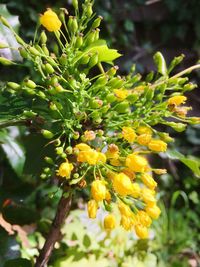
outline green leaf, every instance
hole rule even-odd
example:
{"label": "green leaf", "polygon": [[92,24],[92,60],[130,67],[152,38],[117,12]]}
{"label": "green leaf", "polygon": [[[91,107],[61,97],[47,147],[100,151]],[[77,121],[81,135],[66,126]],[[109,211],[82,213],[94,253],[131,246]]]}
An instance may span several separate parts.
{"label": "green leaf", "polygon": [[194,157],[190,157],[190,158],[185,156],[179,152],[174,150],[168,150],[167,153],[168,157],[172,159],[177,159],[179,160],[189,168],[191,169],[196,176],[200,178],[200,160]]}
{"label": "green leaf", "polygon": [[167,76],[167,68],[165,60],[163,56],[160,52],[158,52],[154,55],[153,59],[154,57],[154,61],[157,67],[159,73],[164,76]]}
{"label": "green leaf", "polygon": [[6,262],[3,267],[31,267],[33,266],[31,262],[32,261],[30,261],[26,259],[20,258],[16,258],[18,259],[14,259],[6,261]]}
{"label": "green leaf", "polygon": [[87,248],[91,245],[91,241],[89,236],[86,234],[85,234],[83,238],[83,245]]}
{"label": "green leaf", "polygon": [[[1,131],[0,134],[0,143],[2,143],[1,146],[7,157],[9,162],[13,169],[19,177],[22,174],[25,161],[25,155],[23,146],[13,138],[9,135],[8,135],[7,131]],[[13,126],[12,130],[17,132],[17,128]]]}

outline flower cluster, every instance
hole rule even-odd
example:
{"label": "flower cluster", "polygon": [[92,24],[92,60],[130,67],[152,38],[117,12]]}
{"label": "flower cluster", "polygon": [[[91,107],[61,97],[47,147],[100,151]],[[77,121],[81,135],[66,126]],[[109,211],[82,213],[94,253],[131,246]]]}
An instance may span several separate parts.
{"label": "flower cluster", "polygon": [[[152,168],[149,163],[149,157],[154,153],[165,153],[169,142],[173,141],[169,134],[158,130],[154,126],[158,124],[164,124],[179,132],[185,130],[187,123],[196,124],[200,122],[199,117],[187,117],[187,113],[191,108],[183,105],[187,99],[183,94],[193,89],[197,86],[191,83],[185,75],[200,65],[193,66],[175,75],[170,77],[171,71],[183,60],[183,56],[177,57],[168,66],[160,52],[155,53],[154,60],[158,70],[155,76],[152,72],[143,81],[140,74],[136,73],[134,65],[128,74],[121,77],[118,73],[118,67],[108,65],[121,55],[114,49],[108,48],[106,41],[99,38],[101,16],[94,18],[92,8],[93,0],[86,0],[82,5],[82,11],[77,0],[72,1],[75,11],[72,17],[65,8],[60,9],[59,14],[50,9],[40,16],[40,27],[33,42],[27,43],[19,36],[4,17],[0,17],[0,22],[13,33],[19,45],[19,52],[24,61],[31,61],[37,74],[37,83],[28,76],[19,83],[8,81],[2,89],[2,93],[7,97],[11,95],[16,99],[17,106],[14,121],[26,122],[37,133],[48,139],[47,145],[54,147],[54,155],[44,157],[48,167],[44,168],[41,175],[41,179],[58,179],[58,183],[65,193],[70,191],[74,192],[86,187],[89,194],[87,208],[89,217],[95,219],[99,208],[104,207],[108,214],[104,219],[104,228],[110,231],[119,224],[126,230],[134,230],[139,238],[148,238],[148,231],[153,219],[157,219],[161,212],[157,204],[157,183],[153,176],[163,174],[167,170]],[[15,63],[0,56],[0,63],[7,65]],[[118,215],[113,210],[113,205],[118,206]],[[46,30],[52,34],[51,38],[46,34]],[[53,36],[56,40],[52,49]],[[25,109],[24,104],[28,103]]]}

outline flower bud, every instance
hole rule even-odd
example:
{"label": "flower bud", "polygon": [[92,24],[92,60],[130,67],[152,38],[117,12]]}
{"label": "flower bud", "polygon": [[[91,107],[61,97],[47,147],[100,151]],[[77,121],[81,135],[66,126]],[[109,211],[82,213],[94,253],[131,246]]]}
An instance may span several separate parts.
{"label": "flower bud", "polygon": [[148,231],[147,227],[144,226],[140,224],[136,224],[138,225],[135,225],[135,231],[137,236],[142,239],[147,239],[148,237]]}
{"label": "flower bud", "polygon": [[28,49],[29,52],[34,56],[39,56],[42,54],[34,47],[29,46]]}
{"label": "flower bud", "polygon": [[121,102],[114,107],[114,111],[115,109],[118,113],[122,114],[123,113],[129,113],[130,109],[130,106],[128,101],[125,101]]}
{"label": "flower bud", "polygon": [[25,85],[30,88],[33,89],[35,89],[37,85],[36,86],[35,82],[29,79],[25,79],[24,81],[24,85]]}
{"label": "flower bud", "polygon": [[47,162],[49,164],[54,165],[54,160],[53,162],[52,158],[46,156],[44,159],[46,163]]}
{"label": "flower bud", "polygon": [[7,82],[7,86],[15,90],[16,90],[20,88],[20,85],[18,83],[12,82]]}
{"label": "flower bud", "polygon": [[89,201],[88,201],[87,205],[88,217],[93,219],[96,218],[97,211],[98,207],[98,203],[94,200],[93,199]]}
{"label": "flower bud", "polygon": [[95,66],[98,62],[99,57],[98,54],[99,53],[95,53],[90,59],[88,65],[89,63],[89,68],[91,68]]}
{"label": "flower bud", "polygon": [[27,53],[26,49],[22,48],[24,47],[19,47],[18,50],[22,58],[27,58],[28,57],[28,53]]}
{"label": "flower bud", "polygon": [[8,28],[12,29],[12,28],[7,19],[1,15],[0,16],[0,20],[4,26],[8,27]]}
{"label": "flower bud", "polygon": [[110,77],[113,77],[116,73],[119,68],[117,65],[115,66],[114,66],[107,71],[107,75]]}
{"label": "flower bud", "polygon": [[41,132],[44,137],[48,139],[49,139],[53,138],[54,134],[48,130],[42,129]]}
{"label": "flower bud", "polygon": [[49,56],[49,51],[46,45],[47,44],[42,44],[42,50],[46,56]]}
{"label": "flower bud", "polygon": [[98,18],[96,18],[92,24],[92,27],[93,29],[99,27],[100,24],[103,18],[102,16],[98,16]]}
{"label": "flower bud", "polygon": [[98,202],[99,201],[101,201],[105,199],[106,197],[106,190],[107,190],[104,182],[100,180],[96,180],[92,182],[91,189],[91,194],[93,199]]}
{"label": "flower bud", "polygon": [[78,48],[80,48],[83,44],[83,34],[81,33],[80,32],[76,39],[75,43],[75,47]]}
{"label": "flower bud", "polygon": [[6,66],[7,66],[15,64],[14,62],[10,60],[3,57],[0,57],[0,63]]}
{"label": "flower bud", "polygon": [[47,62],[44,66],[47,73],[49,74],[53,74],[54,72],[54,68],[48,63]]}
{"label": "flower bud", "polygon": [[75,10],[79,9],[78,8],[78,0],[72,0],[72,4]]}
{"label": "flower bud", "polygon": [[116,220],[114,215],[112,214],[108,214],[104,219],[104,228],[107,230],[113,230],[116,226]]}

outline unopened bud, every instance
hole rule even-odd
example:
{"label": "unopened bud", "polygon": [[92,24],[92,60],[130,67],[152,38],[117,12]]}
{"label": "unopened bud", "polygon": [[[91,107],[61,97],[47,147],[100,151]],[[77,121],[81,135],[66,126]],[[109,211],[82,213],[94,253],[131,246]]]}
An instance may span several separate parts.
{"label": "unopened bud", "polygon": [[7,66],[15,64],[14,62],[10,60],[3,57],[0,57],[0,63]]}
{"label": "unopened bud", "polygon": [[21,86],[17,83],[13,82],[9,82],[8,81],[7,86],[15,90],[19,89],[20,87]]}
{"label": "unopened bud", "polygon": [[42,128],[41,132],[44,137],[48,139],[49,139],[53,138],[54,134],[51,132],[47,130],[43,129]]}
{"label": "unopened bud", "polygon": [[103,18],[102,16],[97,16],[99,17],[95,19],[92,25],[92,28],[96,28],[99,27],[100,24]]}

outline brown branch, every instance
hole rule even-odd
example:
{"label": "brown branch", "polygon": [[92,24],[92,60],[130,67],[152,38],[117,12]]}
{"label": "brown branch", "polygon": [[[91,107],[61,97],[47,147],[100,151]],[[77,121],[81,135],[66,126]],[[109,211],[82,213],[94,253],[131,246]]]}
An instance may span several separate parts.
{"label": "brown branch", "polygon": [[69,213],[71,206],[71,202],[72,198],[71,194],[67,197],[65,197],[65,192],[64,192],[60,200],[58,205],[56,214],[51,226],[49,233],[47,237],[44,245],[36,261],[35,266],[36,267],[45,267],[48,262],[52,252],[54,248],[55,243],[59,240],[60,236],[60,231],[61,227]]}

